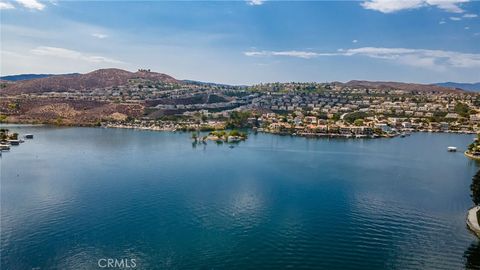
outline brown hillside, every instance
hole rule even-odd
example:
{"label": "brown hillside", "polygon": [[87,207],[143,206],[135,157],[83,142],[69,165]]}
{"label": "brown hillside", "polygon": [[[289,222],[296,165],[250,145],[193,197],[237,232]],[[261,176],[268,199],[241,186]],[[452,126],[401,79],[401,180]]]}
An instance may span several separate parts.
{"label": "brown hillside", "polygon": [[8,85],[1,90],[2,94],[40,93],[43,92],[65,92],[78,90],[81,91],[87,91],[96,88],[102,88],[123,85],[127,83],[129,79],[140,78],[148,79],[154,81],[159,81],[171,83],[175,83],[179,81],[168,75],[160,73],[139,71],[135,73],[119,69],[111,69],[101,69],[85,74],[61,75],[23,81]]}

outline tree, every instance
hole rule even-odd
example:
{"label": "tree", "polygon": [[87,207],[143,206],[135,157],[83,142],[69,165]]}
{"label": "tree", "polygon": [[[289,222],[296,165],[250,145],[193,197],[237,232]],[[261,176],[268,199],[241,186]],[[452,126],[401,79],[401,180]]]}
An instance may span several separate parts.
{"label": "tree", "polygon": [[365,112],[352,112],[354,113],[350,113],[344,116],[344,120],[350,123],[352,123],[356,120],[358,119],[362,119],[368,116],[367,115]]}
{"label": "tree", "polygon": [[9,102],[8,107],[10,110],[14,110],[18,109],[18,104],[16,103],[10,103]]}
{"label": "tree", "polygon": [[227,129],[228,128],[242,128],[247,127],[249,126],[248,119],[250,116],[251,118],[251,112],[245,111],[234,111],[230,113],[230,116],[226,124]]}
{"label": "tree", "polygon": [[364,123],[363,119],[357,119],[354,121],[354,125],[357,126],[363,126],[364,124]]}
{"label": "tree", "polygon": [[471,196],[472,200],[475,205],[479,205],[480,203],[480,170],[473,176],[472,180],[472,184],[470,185],[471,193],[472,191]]}
{"label": "tree", "polygon": [[454,111],[458,114],[463,117],[465,117],[469,116],[470,112],[470,109],[468,105],[463,103],[457,103],[454,108]]}
{"label": "tree", "polygon": [[9,136],[8,135],[9,130],[4,128],[0,129],[0,140],[7,140]]}

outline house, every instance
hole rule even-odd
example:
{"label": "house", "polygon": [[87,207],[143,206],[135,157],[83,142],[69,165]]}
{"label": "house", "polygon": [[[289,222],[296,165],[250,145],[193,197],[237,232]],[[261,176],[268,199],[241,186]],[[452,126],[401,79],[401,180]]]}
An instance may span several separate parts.
{"label": "house", "polygon": [[375,127],[382,130],[382,132],[390,132],[392,130],[390,126],[387,125],[389,124],[383,123],[378,123],[374,125],[376,126]]}
{"label": "house", "polygon": [[445,118],[450,119],[458,119],[459,117],[460,116],[456,113],[448,113],[445,117]]}
{"label": "house", "polygon": [[470,121],[477,123],[480,122],[480,114],[474,114],[470,115]]}

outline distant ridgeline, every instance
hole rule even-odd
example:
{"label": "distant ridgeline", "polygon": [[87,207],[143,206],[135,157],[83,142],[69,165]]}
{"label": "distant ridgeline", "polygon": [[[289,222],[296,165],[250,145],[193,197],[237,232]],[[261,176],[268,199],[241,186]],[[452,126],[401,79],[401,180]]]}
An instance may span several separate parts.
{"label": "distant ridgeline", "polygon": [[476,92],[480,92],[480,82],[474,83],[463,83],[449,82],[446,82],[442,83],[436,83],[435,85],[451,88],[460,89],[468,91]]}
{"label": "distant ridgeline", "polygon": [[55,76],[62,75],[77,75],[80,73],[72,73],[68,74],[23,74],[15,75],[1,76],[0,78],[1,80],[12,81],[19,81],[26,80],[37,79]]}

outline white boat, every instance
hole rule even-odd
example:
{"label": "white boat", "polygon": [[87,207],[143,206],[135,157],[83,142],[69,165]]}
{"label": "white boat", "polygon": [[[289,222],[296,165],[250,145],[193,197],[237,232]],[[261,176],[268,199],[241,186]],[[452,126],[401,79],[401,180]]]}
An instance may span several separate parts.
{"label": "white boat", "polygon": [[456,152],[457,150],[457,148],[453,146],[450,146],[447,148],[448,152]]}
{"label": "white boat", "polygon": [[0,144],[0,151],[6,151],[10,150],[10,146],[6,144]]}

